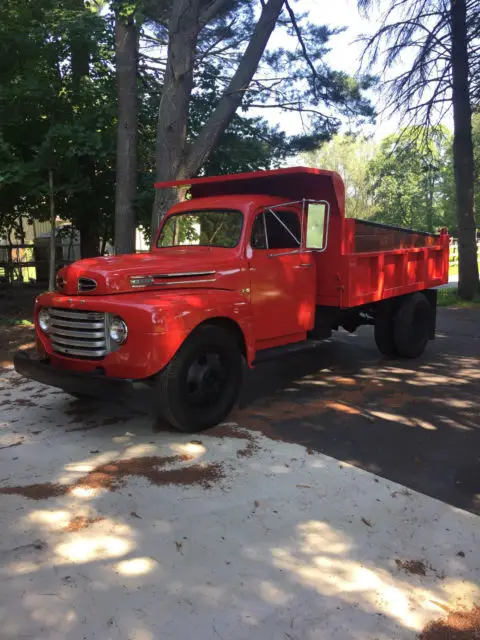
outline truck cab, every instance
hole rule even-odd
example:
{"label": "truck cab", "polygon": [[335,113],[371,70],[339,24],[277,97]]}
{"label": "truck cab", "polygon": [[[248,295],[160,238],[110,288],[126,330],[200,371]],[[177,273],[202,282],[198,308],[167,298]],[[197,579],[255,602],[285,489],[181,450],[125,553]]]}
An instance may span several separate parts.
{"label": "truck cab", "polygon": [[[418,357],[435,334],[436,286],[448,280],[448,234],[422,234],[344,218],[344,188],[340,176],[330,171],[299,168],[189,180],[190,198],[172,207],[163,219],[150,253],[80,260],[58,271],[56,291],[43,294],[35,302],[36,354],[17,353],[14,363],[19,374],[62,388],[73,395],[104,396],[129,394],[138,383],[151,390],[151,403],[155,412],[181,431],[198,431],[224,421],[239,395],[245,368],[324,338],[342,326],[351,332],[361,324],[373,324],[377,345],[386,356]],[[159,188],[186,186],[186,180],[155,185]]]}

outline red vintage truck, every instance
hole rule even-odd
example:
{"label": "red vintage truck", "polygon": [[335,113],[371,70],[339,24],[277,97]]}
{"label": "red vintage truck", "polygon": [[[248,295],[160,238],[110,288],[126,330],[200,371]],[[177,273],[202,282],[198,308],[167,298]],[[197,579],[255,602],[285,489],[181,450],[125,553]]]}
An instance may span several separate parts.
{"label": "red vintage truck", "polygon": [[336,172],[300,167],[155,184],[156,188],[189,186],[189,198],[171,208],[164,218],[150,253],[80,260],[59,271],[56,290],[37,297],[34,314],[37,344],[36,354],[18,352],[15,358],[15,369],[26,377],[60,388],[76,396],[100,396],[114,399],[129,394],[138,386],[149,388],[155,412],[181,431],[203,430],[224,420],[233,407],[240,390],[244,368],[322,340],[341,327],[351,332],[361,325],[373,325],[376,344],[385,356],[418,358],[435,334],[436,287],[448,281],[449,237],[445,230],[437,236],[344,217],[344,184]]}

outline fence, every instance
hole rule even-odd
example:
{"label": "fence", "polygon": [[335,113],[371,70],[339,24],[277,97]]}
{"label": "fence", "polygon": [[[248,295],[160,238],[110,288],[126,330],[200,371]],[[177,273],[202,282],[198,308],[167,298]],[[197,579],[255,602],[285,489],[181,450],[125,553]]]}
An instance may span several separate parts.
{"label": "fence", "polygon": [[48,259],[39,258],[36,254],[36,247],[31,243],[20,243],[13,245],[6,245],[0,246],[0,280],[2,284],[18,284],[41,283],[48,281],[48,273],[49,263]]}
{"label": "fence", "polygon": [[[451,238],[450,243],[450,256],[449,254],[450,267],[454,267],[458,266],[458,255],[459,257],[458,240],[455,238]],[[480,261],[480,238],[477,241],[477,255]]]}

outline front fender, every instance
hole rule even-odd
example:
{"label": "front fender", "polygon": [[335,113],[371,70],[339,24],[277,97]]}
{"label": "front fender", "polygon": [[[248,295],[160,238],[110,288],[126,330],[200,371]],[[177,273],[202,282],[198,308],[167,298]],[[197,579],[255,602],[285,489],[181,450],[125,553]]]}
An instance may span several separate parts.
{"label": "front fender", "polygon": [[251,367],[255,354],[250,300],[236,291],[212,289],[184,289],[175,291],[145,291],[129,294],[84,297],[78,296],[70,297],[53,293],[42,294],[36,301],[35,320],[40,308],[46,306],[83,310],[102,311],[121,316],[130,328],[127,342],[117,350],[108,354],[102,361],[80,360],[59,355],[54,352],[47,336],[37,329],[37,335],[42,351],[46,352],[54,365],[61,368],[85,372],[94,371],[101,365],[107,376],[137,379],[152,377],[165,367],[191,332],[202,323],[211,319],[225,318],[236,323],[244,337],[248,362]]}
{"label": "front fender", "polygon": [[[168,295],[168,307],[162,305],[160,309],[153,312],[152,316],[154,321],[157,314],[162,315],[165,324],[164,328],[171,336],[169,342],[178,344],[176,351],[186,337],[200,325],[210,320],[226,319],[235,323],[243,334],[248,364],[251,366],[255,358],[255,344],[253,332],[253,320],[250,299],[236,291],[212,289],[193,290]],[[172,340],[173,336],[178,336],[178,340]]]}

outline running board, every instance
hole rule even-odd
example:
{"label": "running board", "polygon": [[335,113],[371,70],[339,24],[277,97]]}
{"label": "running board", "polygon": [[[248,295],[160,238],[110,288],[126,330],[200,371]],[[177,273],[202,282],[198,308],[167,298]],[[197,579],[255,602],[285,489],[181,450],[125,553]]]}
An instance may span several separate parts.
{"label": "running board", "polygon": [[255,365],[287,355],[303,352],[314,349],[325,342],[321,340],[306,340],[304,341],[295,343],[261,350],[257,352],[255,360],[253,361],[253,365]]}

